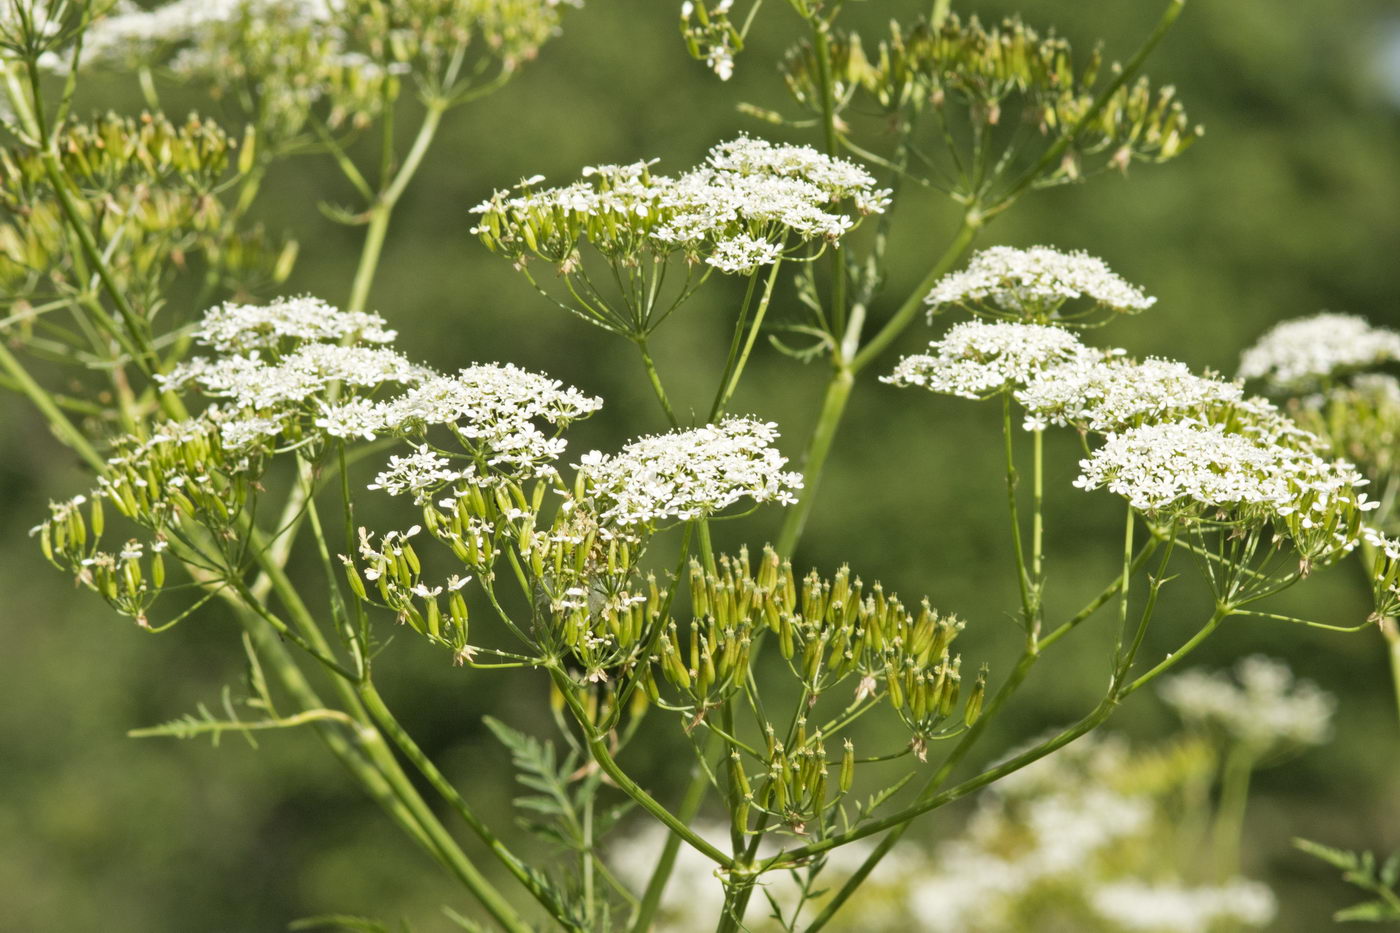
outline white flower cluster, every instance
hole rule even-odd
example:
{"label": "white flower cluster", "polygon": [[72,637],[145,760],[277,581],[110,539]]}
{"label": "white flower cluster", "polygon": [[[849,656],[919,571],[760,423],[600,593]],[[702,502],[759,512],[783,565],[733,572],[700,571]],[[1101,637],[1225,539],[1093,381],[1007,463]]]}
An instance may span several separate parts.
{"label": "white flower cluster", "polygon": [[[1211,507],[1258,507],[1259,514],[1282,519],[1299,513],[1305,499],[1308,512],[1298,519],[1307,530],[1322,522],[1320,518],[1351,506],[1363,512],[1378,506],[1359,491],[1368,482],[1345,461],[1330,462],[1307,450],[1265,442],[1190,418],[1144,425],[1109,435],[1103,444],[1080,462],[1081,473],[1073,485],[1085,489],[1104,488],[1127,499],[1134,508],[1149,511]],[[1337,543],[1348,551],[1355,545],[1354,539]]]}
{"label": "white flower cluster", "polygon": [[1049,247],[1034,247],[1026,250],[1000,246],[978,252],[963,271],[947,275],[936,284],[925,300],[933,312],[944,306],[955,304],[1040,320],[1055,316],[1066,302],[1085,298],[1100,308],[1119,313],[1136,313],[1151,307],[1156,300],[1111,271],[1103,261],[1082,252],[1064,253]]}
{"label": "white flower cluster", "polygon": [[972,321],[956,325],[941,339],[930,343],[929,353],[907,357],[899,363],[894,372],[881,380],[902,387],[922,387],[936,393],[978,399],[1006,389],[1024,386],[1042,372],[1067,363],[1093,359],[1093,353],[1071,332],[1059,327],[1031,324]]}
{"label": "white flower cluster", "polygon": [[578,469],[590,481],[601,519],[623,526],[648,525],[667,520],[689,520],[713,514],[747,497],[758,503],[792,504],[802,485],[801,474],[782,471],[787,461],[772,445],[778,436],[776,425],[746,418],[729,418],[718,424],[641,438],[625,446],[618,454],[607,456],[595,450],[582,458]]}
{"label": "white flower cluster", "polygon": [[1092,892],[1091,903],[1097,912],[1123,930],[1135,933],[1202,933],[1224,928],[1263,927],[1269,924],[1277,913],[1277,902],[1269,888],[1261,883],[1236,878],[1218,886],[1191,887],[1173,884],[1152,884],[1134,881],[1109,884]]}
{"label": "white flower cluster", "polygon": [[638,252],[680,250],[725,272],[747,274],[784,256],[790,236],[802,241],[836,241],[855,225],[843,204],[857,215],[883,212],[890,192],[876,189],[874,177],[854,163],[821,154],[806,146],[778,145],[746,136],[712,148],[706,164],[674,178],[651,173],[649,162],[587,167],[581,181],[564,187],[533,190],[534,178],[523,184],[519,194],[501,191],[472,210],[482,218],[472,230],[490,246],[518,258],[530,252],[562,264],[574,263],[577,238],[584,237],[607,256],[633,256]]}
{"label": "white flower cluster", "polygon": [[426,504],[434,493],[446,485],[464,478],[470,473],[452,468],[452,461],[421,444],[410,454],[405,456],[391,455],[386,469],[380,472],[367,488],[374,490],[382,490],[390,495],[413,494],[416,505]]}
{"label": "white flower cluster", "polygon": [[1108,433],[1148,421],[1189,414],[1204,418],[1220,407],[1241,405],[1245,398],[1240,384],[1192,373],[1184,363],[1153,358],[1138,362],[1124,358],[1117,349],[1104,356],[1085,355],[1042,372],[1014,393],[1017,401],[1027,410],[1026,429],[1042,429],[1048,424],[1078,427],[1089,432]]}
{"label": "white flower cluster", "polygon": [[119,0],[108,13],[94,20],[84,36],[84,57],[91,61],[117,58],[164,46],[170,46],[196,41],[208,28],[234,23],[245,17],[255,17],[273,6],[290,23],[305,25],[321,24],[330,21],[342,5],[336,0],[174,0],[145,10],[129,0]]}
{"label": "white flower cluster", "polygon": [[713,251],[705,260],[708,264],[725,273],[747,275],[753,273],[758,267],[771,265],[781,257],[783,251],[781,245],[744,234],[739,235],[717,242]]}
{"label": "white flower cluster", "polygon": [[379,314],[342,311],[313,296],[297,296],[277,299],[263,306],[229,302],[207,311],[193,334],[197,342],[220,353],[242,352],[280,346],[284,340],[387,344],[396,340],[397,332],[387,327],[384,319]]}
{"label": "white flower cluster", "polygon": [[344,346],[332,343],[308,343],[280,357],[257,350],[212,359],[197,357],[179,365],[159,380],[165,388],[180,390],[192,386],[211,397],[225,399],[238,409],[262,410],[303,402],[322,393],[332,384],[369,389],[388,383],[411,384],[426,378],[431,371],[408,360],[396,351],[378,347]]}
{"label": "white flower cluster", "polygon": [[1323,313],[1309,317],[1285,322],[1274,327],[1242,354],[1239,375],[1246,379],[1264,379],[1277,390],[1307,389],[1335,374],[1400,360],[1400,332],[1373,326],[1360,316],[1337,313]]}
{"label": "white flower cluster", "polygon": [[887,193],[875,191],[876,179],[870,172],[853,162],[831,157],[807,145],[776,144],[760,138],[742,136],[734,140],[719,144],[711,149],[707,161],[716,170],[744,176],[765,175],[800,179],[818,187],[833,201],[849,198],[854,199],[861,213],[880,212],[888,202],[875,204],[862,200]]}
{"label": "white flower cluster", "polygon": [[[313,298],[292,298],[260,306],[227,304],[210,311],[195,332],[198,340],[219,352],[217,356],[192,358],[159,379],[171,390],[193,388],[221,402],[208,411],[229,449],[241,449],[286,435],[303,439],[311,429],[332,438],[371,440],[386,435],[422,435],[429,427],[445,425],[489,466],[507,469],[524,477],[537,475],[562,456],[566,442],[542,431],[539,422],[561,428],[600,409],[602,401],[547,377],[509,365],[476,365],[449,376],[413,363],[383,344],[395,337],[379,315],[343,312]],[[424,482],[385,483],[385,488],[416,491],[428,483]],[[385,400],[371,397],[385,386],[395,386],[399,393]]]}
{"label": "white flower cluster", "polygon": [[1236,663],[1233,679],[1227,672],[1187,671],[1165,680],[1159,690],[1161,696],[1186,722],[1218,728],[1259,755],[1282,746],[1320,745],[1330,739],[1332,719],[1336,709],[1336,699],[1308,680],[1296,680],[1286,663],[1254,654]]}

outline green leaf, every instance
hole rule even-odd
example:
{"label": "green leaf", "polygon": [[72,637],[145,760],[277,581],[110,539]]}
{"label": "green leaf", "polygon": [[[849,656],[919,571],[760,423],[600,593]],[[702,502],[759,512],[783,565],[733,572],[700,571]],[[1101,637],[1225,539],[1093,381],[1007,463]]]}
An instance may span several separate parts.
{"label": "green leaf", "polygon": [[1359,866],[1359,860],[1356,853],[1335,848],[1301,838],[1294,838],[1293,843],[1298,849],[1344,871],[1355,871]]}
{"label": "green leaf", "polygon": [[1390,855],[1382,867],[1379,876],[1381,882],[1385,887],[1394,888],[1400,877],[1400,849]]}
{"label": "green leaf", "polygon": [[902,778],[890,786],[872,795],[863,806],[859,807],[859,818],[864,819],[870,816],[875,810],[886,802],[907,784],[914,777],[916,772],[910,771]]}
{"label": "green leaf", "polygon": [[1372,922],[1379,922],[1395,920],[1400,920],[1400,911],[1381,900],[1362,902],[1334,913],[1334,920],[1341,922],[1355,921]]}

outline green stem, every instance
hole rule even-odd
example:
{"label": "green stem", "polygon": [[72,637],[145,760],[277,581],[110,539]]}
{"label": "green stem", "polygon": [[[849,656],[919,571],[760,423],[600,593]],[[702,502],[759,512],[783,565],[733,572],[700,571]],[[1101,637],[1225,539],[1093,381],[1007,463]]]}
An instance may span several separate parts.
{"label": "green stem", "polygon": [[[822,116],[821,120],[826,154],[832,157],[839,156],[839,142],[830,51],[830,32],[826,23],[817,15],[812,15],[808,21],[813,33],[812,43],[815,54],[817,69],[817,81],[820,92]],[[831,317],[834,335],[841,333],[845,328],[847,309],[848,272],[844,254],[838,243],[831,251],[832,275]]]}
{"label": "green stem", "polygon": [[[394,208],[409,183],[419,168],[436,135],[447,107],[445,102],[434,100],[428,102],[425,117],[407,155],[392,180],[375,201],[370,210],[370,220],[353,283],[347,311],[365,311],[372,285],[377,272],[388,228]],[[386,141],[386,150],[391,148],[391,143]]]}
{"label": "green stem", "polygon": [[691,830],[689,826],[657,801],[626,774],[612,756],[607,746],[606,736],[598,734],[574,693],[574,685],[561,670],[553,669],[551,675],[581,728],[593,758],[621,790],[688,844],[724,868],[733,870],[736,866],[735,860]]}
{"label": "green stem", "polygon": [[887,346],[906,329],[923,306],[925,296],[937,281],[957,263],[971,244],[982,222],[979,213],[970,209],[964,216],[960,228],[944,253],[879,332],[850,358],[843,351],[837,355],[818,419],[802,462],[805,482],[799,501],[788,510],[778,541],[778,550],[785,555],[792,554],[801,538],[818,490],[825,463],[845,412],[856,374],[869,364]]}
{"label": "green stem", "polygon": [[[667,835],[655,869],[650,878],[637,911],[630,925],[630,933],[647,933],[651,928],[654,916],[659,906],[674,867],[682,840],[680,836],[673,833]],[[689,825],[699,810],[709,786],[708,779],[704,768],[697,765],[676,812],[677,818]],[[722,747],[722,740],[712,734],[711,745]]]}
{"label": "green stem", "polygon": [[782,261],[778,260],[773,265],[767,280],[764,291],[741,352],[720,393],[712,409],[709,420],[713,423],[722,416],[739,383],[769,307]]}
{"label": "green stem", "polygon": [[[568,918],[565,909],[541,882],[539,878],[479,819],[466,801],[397,721],[370,680],[360,683],[358,690],[361,702],[379,727],[468,825],[508,871],[566,928],[578,929]],[[508,930],[529,931],[530,927],[522,921],[499,893],[468,861],[463,880],[497,921]]]}
{"label": "green stem", "polygon": [[1221,777],[1221,794],[1213,829],[1213,851],[1217,881],[1223,882],[1235,876],[1239,870],[1239,857],[1251,776],[1255,760],[1248,747],[1242,744],[1234,744],[1227,754]]}
{"label": "green stem", "polygon": [[800,498],[787,512],[778,540],[777,549],[780,554],[792,555],[804,531],[826,461],[832,447],[854,384],[854,372],[848,366],[838,365],[828,385],[821,410],[802,465],[804,485]]}
{"label": "green stem", "polygon": [[1003,392],[1003,442],[1005,466],[1005,479],[1009,517],[1017,577],[1022,605],[1023,624],[1028,634],[1034,633],[1034,623],[1037,613],[1032,579],[1028,570],[1024,549],[1018,503],[1017,490],[1019,479],[1015,464],[1014,447],[1014,431],[1012,423],[1010,392]]}
{"label": "green stem", "polygon": [[964,214],[960,225],[945,252],[909,294],[905,301],[875,335],[859,351],[851,361],[851,367],[858,372],[867,366],[904,331],[924,307],[924,299],[938,281],[962,258],[985,222],[977,206],[970,206]]}
{"label": "green stem", "polygon": [[0,338],[0,365],[14,382],[18,390],[27,397],[48,421],[55,434],[72,449],[100,475],[106,468],[105,462],[85,436],[66,416],[50,394],[37,383]]}
{"label": "green stem", "polygon": [[649,351],[645,337],[638,337],[633,339],[639,349],[652,389],[672,428],[679,427],[680,422],[675,413],[665,391],[658,372]]}
{"label": "green stem", "polygon": [[1393,685],[1397,707],[1397,714],[1400,715],[1400,630],[1397,630],[1396,619],[1382,619],[1381,624],[1381,629],[1387,640]]}

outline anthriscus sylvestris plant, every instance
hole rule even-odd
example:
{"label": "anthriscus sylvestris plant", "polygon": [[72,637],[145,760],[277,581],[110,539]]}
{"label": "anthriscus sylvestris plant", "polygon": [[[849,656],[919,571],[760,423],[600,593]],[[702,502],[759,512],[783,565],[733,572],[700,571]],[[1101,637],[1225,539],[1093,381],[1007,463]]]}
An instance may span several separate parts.
{"label": "anthriscus sylvestris plant", "polygon": [[[599,397],[506,362],[419,363],[393,347],[403,320],[370,310],[369,297],[392,214],[449,112],[504,83],[557,32],[570,4],[559,0],[236,0],[155,5],[14,0],[0,7],[7,137],[0,161],[0,274],[6,282],[0,383],[29,400],[94,474],[90,489],[53,506],[32,534],[48,559],[144,630],[195,622],[214,599],[233,607],[249,669],[247,700],[136,733],[182,737],[309,727],[394,822],[471,895],[448,915],[466,929],[653,930],[676,864],[701,859],[717,897],[709,926],[732,932],[765,900],[781,929],[818,931],[833,921],[919,817],[1017,773],[1100,727],[1119,704],[1176,666],[1227,620],[1244,615],[1319,626],[1257,605],[1360,548],[1370,552],[1378,621],[1396,616],[1400,548],[1379,529],[1391,498],[1369,499],[1367,473],[1388,457],[1302,406],[1280,408],[1228,379],[1089,342],[1091,328],[1149,310],[1156,300],[1088,254],[991,246],[963,263],[976,235],[1030,192],[1180,155],[1198,136],[1169,88],[1151,89],[1140,69],[1183,9],[1172,0],[1140,50],[1119,67],[1015,20],[989,26],[938,3],[870,48],[840,24],[843,4],[789,0],[802,36],[780,65],[796,117],[746,109],[784,133],[817,127],[810,144],[730,131],[691,168],[672,173],[631,151],[558,187],[537,176],[485,197],[463,224],[552,304],[635,345],[660,408],[656,431],[608,451],[570,448],[568,428],[604,409]],[[887,592],[873,567],[807,567],[792,561],[857,376],[875,364],[892,385],[985,402],[1000,410],[1022,655],[1007,671],[960,653],[966,619],[936,600]],[[534,859],[436,765],[383,700],[375,665],[395,634],[425,639],[478,690],[503,668],[527,671],[559,730],[551,740],[490,719],[530,792],[518,805],[558,852]],[[293,154],[327,158],[362,206],[324,211],[366,231],[346,302],[264,294],[293,274],[295,242],[256,223],[258,192],[270,167]],[[1061,619],[1045,612],[1045,433],[1062,429],[1083,441],[1075,487],[1122,500],[1121,567],[1080,611]],[[1109,606],[1118,614],[1102,699],[1080,719],[1030,744],[997,751],[980,743],[1044,655]],[[706,400],[673,402],[648,346],[655,333],[714,277],[738,277],[745,289]],[[784,354],[831,369],[805,454],[793,460],[763,413],[730,411],[763,334]],[[895,208],[921,190],[955,201],[961,220],[942,251],[925,249],[916,289],[888,301],[886,259]],[[685,43],[726,79],[756,17],[727,2],[682,5]],[[97,70],[132,79],[149,111],[79,118],[80,90]],[[646,720],[649,737],[695,758],[689,787],[648,786],[633,748]],[[1190,569],[1211,607],[1196,627],[1153,617],[1161,588]],[[621,870],[607,832],[623,820],[661,834],[643,878]],[[711,525],[750,512],[773,517],[775,538],[717,553]],[[164,116],[160,96],[173,83],[207,88],[221,118]],[[925,352],[887,361],[884,353],[925,310],[940,329]],[[1245,375],[1310,376],[1318,364],[1271,349]],[[490,864],[472,858],[420,790],[426,786],[477,839]],[[407,90],[420,126],[402,153],[392,127]],[[1144,656],[1149,626],[1169,627],[1180,647],[1161,657]],[[374,501],[399,517],[383,528],[362,519]],[[359,137],[379,138],[379,160],[361,165]],[[1346,356],[1344,366],[1370,365],[1392,351]],[[170,301],[175,285],[194,288],[198,303]]]}

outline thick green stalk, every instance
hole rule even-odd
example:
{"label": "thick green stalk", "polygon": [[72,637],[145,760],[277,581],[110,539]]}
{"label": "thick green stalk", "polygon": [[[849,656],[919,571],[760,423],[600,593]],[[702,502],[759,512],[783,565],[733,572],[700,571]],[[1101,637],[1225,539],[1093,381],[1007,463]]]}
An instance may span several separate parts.
{"label": "thick green stalk", "polygon": [[[568,917],[565,909],[531,869],[515,855],[475,813],[467,802],[394,717],[370,680],[364,680],[358,690],[362,703],[382,732],[388,735],[401,752],[420,772],[429,783],[458,814],[500,862],[561,925],[570,930],[579,928]],[[507,929],[515,929],[484,900],[484,904]],[[479,898],[485,893],[499,899],[500,895],[491,888],[490,892],[480,892],[472,888]],[[513,916],[508,904],[505,909]]]}
{"label": "thick green stalk", "polygon": [[1250,782],[1255,760],[1248,746],[1236,743],[1227,753],[1221,778],[1221,794],[1213,829],[1213,851],[1216,879],[1221,882],[1227,881],[1240,871],[1239,856]]}
{"label": "thick green stalk", "polygon": [[[673,833],[667,835],[655,869],[651,875],[639,906],[629,928],[632,933],[646,933],[651,929],[652,921],[659,906],[674,867],[682,840],[680,836]],[[709,786],[708,777],[703,767],[697,766],[676,813],[678,819],[689,825],[699,810]],[[722,746],[722,741],[712,734],[711,744]]]}
{"label": "thick green stalk", "polygon": [[817,421],[801,463],[804,476],[804,488],[797,503],[788,510],[778,540],[778,551],[786,555],[792,554],[800,540],[817,493],[824,466],[843,418],[856,374],[905,329],[923,306],[923,299],[935,282],[952,268],[971,244],[981,222],[971,213],[965,215],[958,232],[939,260],[880,331],[848,360],[843,353],[836,354],[832,372]]}
{"label": "thick green stalk", "polygon": [[[458,856],[452,859],[453,871],[490,914],[503,928],[514,933],[531,933],[531,928],[498,891],[456,847],[455,842],[434,819],[430,821],[423,820],[428,832],[445,852],[455,850]],[[392,718],[382,719],[380,714],[388,714],[373,687],[366,682],[361,687],[361,696],[370,712],[385,730],[398,742],[399,736],[395,734]],[[420,818],[432,815],[419,798],[415,807],[427,812],[419,814]]]}
{"label": "thick green stalk", "polygon": [[370,209],[370,218],[347,309],[351,311],[365,311],[372,285],[377,272],[388,228],[394,208],[425,157],[439,128],[447,106],[445,102],[434,100],[428,102],[425,117],[407,155],[390,183],[380,194]]}
{"label": "thick green stalk", "polygon": [[804,531],[826,461],[834,442],[854,383],[854,372],[847,366],[838,364],[828,384],[816,426],[811,437],[802,466],[804,486],[798,502],[788,509],[776,546],[779,554],[792,555]]}
{"label": "thick green stalk", "polygon": [[99,474],[105,470],[105,462],[85,436],[65,415],[49,393],[37,383],[1,339],[0,342],[0,365],[15,383],[19,391],[26,396],[49,422],[55,434]]}

